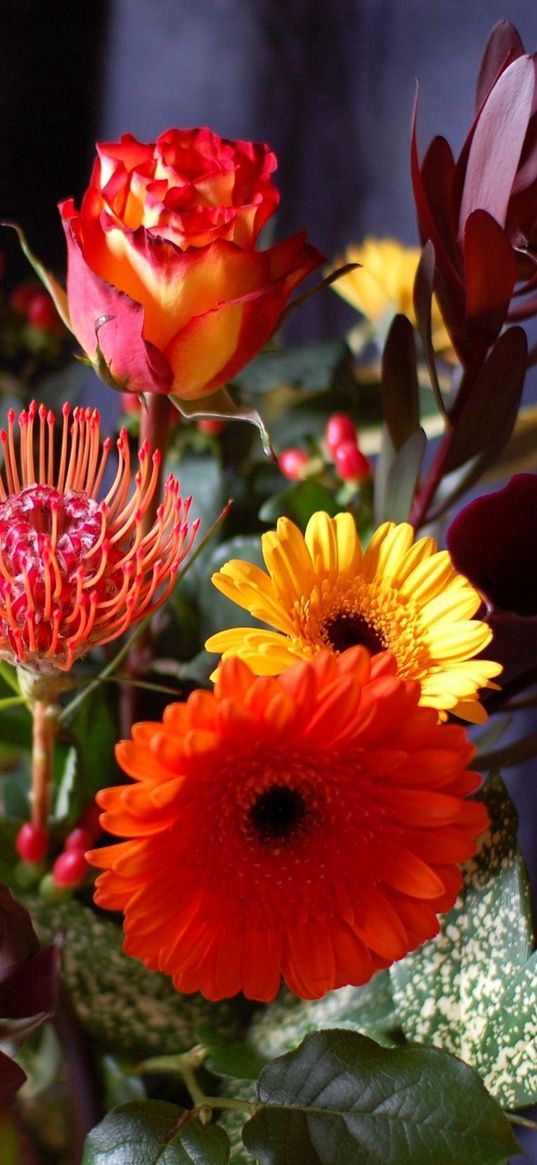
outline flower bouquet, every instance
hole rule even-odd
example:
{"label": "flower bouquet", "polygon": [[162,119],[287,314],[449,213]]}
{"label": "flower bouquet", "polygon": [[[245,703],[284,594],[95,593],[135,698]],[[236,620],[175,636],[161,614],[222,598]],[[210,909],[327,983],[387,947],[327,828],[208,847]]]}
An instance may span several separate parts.
{"label": "flower bouquet", "polygon": [[[0,304],[0,349],[6,410],[0,433],[0,828],[1,1160],[9,1165],[226,1165],[491,1165],[515,1156],[537,1100],[537,966],[527,874],[517,841],[517,815],[501,772],[536,756],[537,612],[537,412],[523,391],[535,355],[522,324],[537,314],[536,217],[536,69],[513,26],[503,21],[492,31],[479,72],[475,116],[458,159],[438,136],[421,159],[414,127],[410,164],[422,248],[371,238],[330,263],[301,234],[267,245],[266,230],[278,204],[274,156],[266,145],[222,139],[208,129],[170,129],[149,145],[130,136],[101,145],[79,210],[70,198],[59,207],[67,243],[67,288],[32,255],[20,226],[19,241],[45,289],[28,282]],[[343,295],[359,313],[347,338],[288,349],[278,336],[286,314],[320,288]],[[118,435],[105,435],[84,379],[86,363],[115,391],[123,414]],[[302,282],[324,265],[323,275],[304,292]],[[70,332],[83,355],[71,362]]]}

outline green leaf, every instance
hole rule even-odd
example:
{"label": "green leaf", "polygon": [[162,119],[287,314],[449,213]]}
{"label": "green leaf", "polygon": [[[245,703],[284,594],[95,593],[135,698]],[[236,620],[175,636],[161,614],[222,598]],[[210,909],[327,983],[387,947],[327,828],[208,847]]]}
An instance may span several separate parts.
{"label": "green leaf", "polygon": [[439,1049],[420,1047],[385,1049],[355,1032],[335,1030],[311,1034],[297,1050],[272,1062],[262,1072],[258,1086],[258,1097],[264,1108],[246,1123],[242,1139],[263,1165],[345,1165],[488,1165],[504,1160],[518,1148],[509,1123],[496,1102],[487,1093],[479,1077],[467,1065]]}
{"label": "green leaf", "polygon": [[[64,766],[60,781],[60,810],[66,809],[69,823],[76,823],[83,808],[88,804],[99,789],[117,782],[117,769],[114,757],[114,750],[118,735],[116,723],[110,703],[110,690],[100,685],[80,705],[69,726],[69,743],[76,753],[76,759],[68,751],[65,755]],[[60,815],[56,804],[56,813]]]}
{"label": "green leaf", "polygon": [[[54,816],[59,822],[70,819],[74,823],[81,798],[77,797],[77,749],[71,746],[65,750],[61,760],[61,771],[58,779],[56,795],[54,802]],[[75,802],[75,807],[73,812],[73,798]],[[59,755],[58,747],[55,754]]]}
{"label": "green leaf", "polygon": [[82,1165],[227,1165],[229,1158],[229,1141],[224,1131],[217,1125],[203,1126],[185,1110],[164,1101],[132,1101],[111,1111],[90,1133],[85,1142]]}
{"label": "green leaf", "polygon": [[337,503],[332,494],[319,483],[309,480],[300,483],[270,498],[264,503],[259,512],[259,517],[262,522],[273,523],[281,516],[286,516],[295,522],[303,529],[314,512],[322,510],[333,516],[343,508]]}
{"label": "green leaf", "polygon": [[225,499],[223,493],[222,471],[217,459],[211,454],[194,452],[188,449],[178,460],[172,456],[166,460],[166,473],[172,472],[179,478],[181,486],[181,494],[183,498],[192,497],[192,504],[189,521],[201,517],[202,526],[201,535],[206,534],[221,512]]}
{"label": "green leaf", "polygon": [[258,428],[265,454],[269,457],[273,456],[269,435],[262,417],[256,409],[245,403],[236,403],[226,389],[221,388],[212,395],[195,400],[184,400],[171,394],[169,398],[181,414],[190,420],[200,418],[214,418],[226,420],[235,420],[248,422]]}
{"label": "green leaf", "polygon": [[378,524],[388,520],[398,522],[407,521],[426,449],[427,439],[424,430],[420,428],[415,430],[403,445],[395,452],[388,432],[384,430],[381,454],[377,466],[375,486],[375,517]]}
{"label": "green leaf", "polygon": [[440,1046],[459,1055],[480,1073],[488,1089],[507,1108],[537,1101],[537,1018],[535,1007],[537,988],[536,955],[531,955],[533,940],[530,903],[526,871],[516,840],[516,812],[501,780],[491,777],[482,794],[489,807],[491,826],[477,857],[464,868],[464,889],[454,909],[442,920],[440,935],[390,968],[395,1003],[406,1038]]}
{"label": "green leaf", "polygon": [[267,1061],[259,1053],[244,1040],[238,1041],[228,1041],[219,1033],[206,1026],[201,1026],[198,1030],[198,1038],[208,1051],[207,1066],[212,1073],[221,1076],[227,1076],[241,1080],[255,1081]]}
{"label": "green leaf", "polygon": [[320,343],[302,346],[287,350],[263,353],[254,359],[240,374],[236,379],[237,383],[253,393],[266,393],[284,384],[314,392],[322,391],[328,387],[338,367],[348,354],[348,347],[344,341],[336,340],[328,340]]}
{"label": "green leaf", "polygon": [[362,987],[344,987],[328,993],[322,998],[313,1002],[301,1000],[285,989],[276,1001],[258,1013],[251,1024],[248,1035],[253,1046],[263,1057],[271,1059],[295,1048],[306,1035],[317,1030],[334,1028],[347,1029],[362,1033],[385,1045],[392,1045],[397,1026],[397,1018],[394,1007],[388,971],[381,971]]}
{"label": "green leaf", "polygon": [[0,709],[0,749],[5,748],[9,750],[26,750],[31,749],[32,741],[32,719],[27,707],[11,707],[4,710]]}
{"label": "green leaf", "polygon": [[204,563],[203,575],[196,580],[197,598],[203,621],[203,638],[223,629],[238,626],[260,626],[259,622],[251,617],[249,613],[219,592],[211,581],[212,574],[221,569],[223,565],[232,559],[241,559],[264,568],[260,538],[257,534],[250,536],[238,536],[227,540],[211,550]]}
{"label": "green leaf", "polygon": [[60,317],[68,330],[72,331],[68,308],[67,294],[54,277],[43,265],[31,251],[24,232],[21,227],[12,222],[3,222],[2,225],[13,229],[17,235],[21,249],[53,300],[57,311]]}

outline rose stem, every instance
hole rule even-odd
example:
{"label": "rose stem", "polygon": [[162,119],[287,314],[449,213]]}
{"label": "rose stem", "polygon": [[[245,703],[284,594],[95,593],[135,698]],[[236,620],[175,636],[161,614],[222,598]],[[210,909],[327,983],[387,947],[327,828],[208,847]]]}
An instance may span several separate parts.
{"label": "rose stem", "polygon": [[168,397],[162,394],[148,393],[146,397],[146,407],[142,408],[139,440],[140,446],[148,440],[152,454],[156,450],[160,450],[161,458],[157,483],[153,497],[144,519],[145,531],[149,529],[155,520],[156,512],[161,500],[163,469],[168,446],[173,414]]}
{"label": "rose stem", "polygon": [[[146,393],[146,407],[142,407],[139,442],[140,446],[147,440],[152,452],[159,450],[161,457],[155,493],[144,517],[144,527],[147,532],[155,520],[157,509],[161,501],[163,470],[170,434],[173,415],[168,398],[165,394]],[[134,678],[150,669],[152,655],[151,626],[147,626],[133,645],[126,662],[126,673]],[[138,717],[138,710],[141,692],[133,684],[122,684],[120,692],[120,711],[121,729],[123,736],[129,736],[132,724]]]}

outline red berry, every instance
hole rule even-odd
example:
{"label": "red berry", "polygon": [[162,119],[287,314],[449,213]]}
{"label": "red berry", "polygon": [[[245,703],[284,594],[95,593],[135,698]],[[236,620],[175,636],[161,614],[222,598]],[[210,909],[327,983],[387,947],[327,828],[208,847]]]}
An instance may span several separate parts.
{"label": "red berry", "polygon": [[141,411],[141,403],[139,394],[126,392],[122,392],[120,395],[121,399],[121,406],[124,413],[138,415]]}
{"label": "red berry", "polygon": [[83,851],[78,849],[71,849],[63,852],[55,861],[52,870],[53,878],[56,886],[61,888],[76,887],[82,883],[88,871],[88,867]]}
{"label": "red berry", "polygon": [[32,299],[35,294],[36,288],[35,284],[23,283],[14,288],[9,297],[9,303],[12,308],[27,318],[28,313],[28,309]]}
{"label": "red berry", "polygon": [[22,315],[36,328],[56,332],[61,334],[64,330],[63,326],[50,295],[41,287],[32,283],[23,283],[14,289],[9,298],[10,306]]}
{"label": "red berry", "polygon": [[215,418],[206,418],[198,421],[197,426],[200,431],[208,435],[217,435],[221,434],[225,427],[225,421]]}
{"label": "red berry", "polygon": [[36,290],[27,308],[27,317],[29,321],[34,327],[51,331],[63,331],[62,326],[54,305],[49,295],[44,290]]}
{"label": "red berry", "polygon": [[23,824],[16,839],[15,845],[17,853],[22,860],[31,863],[37,863],[41,862],[47,853],[48,845],[48,836],[45,830],[40,826],[31,822]]}
{"label": "red berry", "polygon": [[371,464],[358,447],[355,441],[343,441],[334,451],[334,461],[337,472],[343,481],[362,481],[371,477]]}
{"label": "red berry", "polygon": [[334,413],[328,420],[325,431],[325,439],[329,452],[333,455],[340,444],[347,441],[351,441],[356,445],[356,427],[351,417],[344,413]]}
{"label": "red berry", "polygon": [[305,452],[297,448],[289,448],[282,451],[278,458],[278,465],[281,472],[286,478],[292,481],[299,481],[303,479],[305,469],[309,462],[309,457]]}
{"label": "red berry", "polygon": [[65,841],[64,848],[66,851],[79,850],[83,852],[92,847],[95,839],[95,834],[87,827],[78,826],[70,832]]}

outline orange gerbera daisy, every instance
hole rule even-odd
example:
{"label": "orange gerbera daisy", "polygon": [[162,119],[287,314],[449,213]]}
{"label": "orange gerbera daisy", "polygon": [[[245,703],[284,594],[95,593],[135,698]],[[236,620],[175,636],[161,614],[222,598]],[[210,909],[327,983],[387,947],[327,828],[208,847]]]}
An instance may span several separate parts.
{"label": "orange gerbera daisy", "polygon": [[96,902],[105,908],[125,911],[125,951],[150,967],[170,974],[178,990],[218,999],[243,991],[247,997],[267,1002],[278,993],[281,975],[295,994],[310,999],[345,984],[359,984],[438,932],[437,913],[452,907],[461,881],[456,863],[470,857],[488,820],[484,805],[464,799],[479,785],[479,775],[465,770],[474,752],[461,726],[440,724],[434,711],[419,706],[419,684],[401,680],[389,652],[373,658],[359,646],[337,657],[327,652],[288,668],[280,677],[257,677],[236,657],[222,663],[213,693],[200,690],[166,709],[162,722],[135,724],[131,739],[117,745],[118,761],[135,783],[98,793],[104,829],[127,840],[88,853],[88,861],[106,871],[97,879]]}
{"label": "orange gerbera daisy", "polygon": [[102,499],[98,499],[107,462],[114,443],[109,437],[101,444],[98,410],[63,407],[63,426],[59,452],[55,452],[55,416],[49,409],[34,402],[18,416],[19,447],[16,451],[14,410],[8,414],[8,430],[0,430],[4,464],[0,480],[0,657],[37,672],[65,671],[92,646],[106,643],[122,634],[131,623],[150,614],[165,600],[175,582],[180,565],[192,543],[198,524],[188,525],[189,502],[181,501],[178,482],[170,477],[165,484],[163,500],[152,526],[146,530],[144,520],[157,486],[160,453],[143,444],[139,454],[139,468],[131,488],[129,443],[124,429],[117,440],[118,463],[114,481]]}
{"label": "orange gerbera daisy", "polygon": [[443,717],[448,710],[472,722],[487,719],[478,697],[479,688],[493,686],[488,681],[502,671],[499,663],[474,657],[488,645],[493,635],[487,624],[473,617],[482,603],[479,593],[454,567],[448,551],[439,549],[435,540],[427,536],[415,542],[412,525],[387,522],[378,528],[364,552],[351,513],[340,513],[333,519],[322,511],[311,516],[304,535],[288,518],[279,519],[276,530],[262,535],[261,543],[268,574],[256,565],[240,560],[230,560],[211,579],[224,595],[276,630],[238,626],[215,634],[205,642],[207,650],[241,656],[257,674],[277,674],[297,658],[309,658],[326,647],[338,652],[359,643],[372,652],[391,650],[403,678],[420,680],[422,704],[436,708]]}

